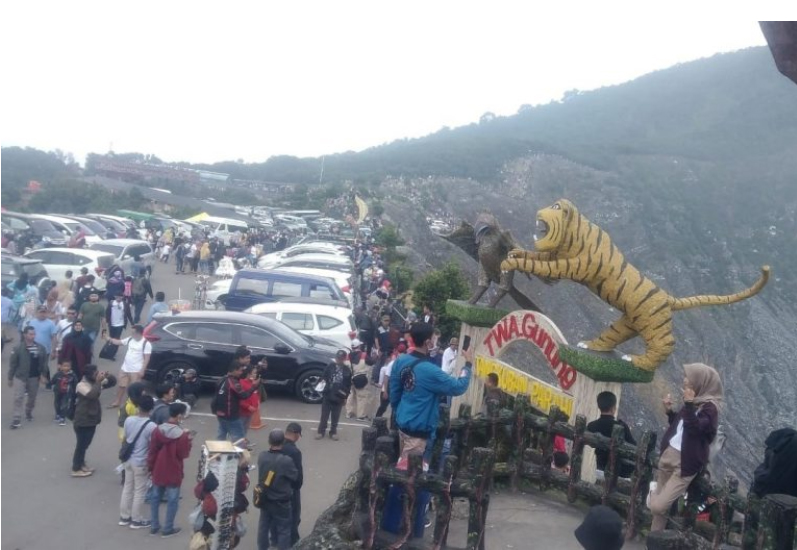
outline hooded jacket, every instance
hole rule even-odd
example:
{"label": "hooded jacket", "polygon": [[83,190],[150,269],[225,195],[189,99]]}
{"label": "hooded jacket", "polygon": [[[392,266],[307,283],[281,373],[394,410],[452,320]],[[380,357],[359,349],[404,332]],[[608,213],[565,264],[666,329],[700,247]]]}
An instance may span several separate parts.
{"label": "hooded jacket", "polygon": [[791,428],[783,428],[771,432],[765,442],[766,447],[764,462],[755,469],[753,483],[751,489],[758,497],[763,497],[769,494],[785,494],[797,497],[797,431]]}
{"label": "hooded jacket", "polygon": [[147,465],[152,475],[152,484],[161,487],[179,487],[184,476],[183,469],[183,461],[189,456],[192,444],[187,432],[182,429],[179,425],[168,422],[157,427],[152,433],[148,454]]}
{"label": "hooded jacket", "polygon": [[698,406],[691,402],[686,402],[678,413],[671,411],[667,413],[669,425],[663,437],[660,449],[662,453],[669,447],[670,440],[676,433],[679,421],[683,419],[683,432],[681,450],[681,476],[686,477],[696,475],[709,463],[709,448],[717,433],[718,425],[718,409],[711,401]]}
{"label": "hooded jacket", "polygon": [[[389,381],[389,393],[391,405],[396,414],[397,426],[409,436],[428,438],[438,426],[440,396],[458,396],[466,393],[471,377],[471,365],[467,362],[460,378],[455,378],[446,374],[424,355],[418,352],[399,356],[394,363]],[[409,367],[416,362],[411,374]]]}
{"label": "hooded jacket", "polygon": [[76,391],[76,399],[73,423],[73,427],[92,427],[100,424],[102,416],[102,408],[100,402],[100,397],[102,386],[99,382],[87,380],[85,377],[77,384]]}

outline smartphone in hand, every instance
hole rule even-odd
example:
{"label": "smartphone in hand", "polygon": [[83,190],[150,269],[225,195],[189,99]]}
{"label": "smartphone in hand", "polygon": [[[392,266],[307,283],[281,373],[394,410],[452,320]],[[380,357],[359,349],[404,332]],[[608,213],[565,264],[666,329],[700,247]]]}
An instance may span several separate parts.
{"label": "smartphone in hand", "polygon": [[462,351],[466,351],[469,350],[471,343],[471,336],[469,335],[465,335],[463,341]]}

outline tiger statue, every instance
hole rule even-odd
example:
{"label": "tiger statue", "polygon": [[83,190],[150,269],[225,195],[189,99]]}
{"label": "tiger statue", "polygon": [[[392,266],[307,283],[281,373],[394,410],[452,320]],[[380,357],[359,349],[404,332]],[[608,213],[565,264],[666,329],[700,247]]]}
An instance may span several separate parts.
{"label": "tiger statue", "polygon": [[611,351],[624,342],[639,335],[645,340],[646,352],[641,355],[623,355],[622,359],[629,361],[636,367],[648,371],[654,371],[672,352],[675,342],[672,332],[672,311],[711,305],[732,304],[756,295],[768,282],[770,271],[769,265],[761,267],[761,276],[749,289],[728,296],[706,295],[683,298],[672,297],[627,261],[606,232],[583,216],[572,202],[562,199],[537,212],[536,252],[513,248],[501,265],[502,272],[518,271],[550,279],[569,279],[584,285],[603,300],[622,312],[621,316],[595,339],[577,344],[581,348],[599,351]]}

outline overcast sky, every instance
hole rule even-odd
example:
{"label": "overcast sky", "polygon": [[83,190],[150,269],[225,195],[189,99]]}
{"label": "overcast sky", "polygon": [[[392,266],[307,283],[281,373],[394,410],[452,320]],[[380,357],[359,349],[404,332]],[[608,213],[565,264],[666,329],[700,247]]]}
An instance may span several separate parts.
{"label": "overcast sky", "polygon": [[546,103],[570,89],[586,90],[621,83],[655,70],[721,52],[766,44],[756,20],[727,13],[690,3],[680,9],[671,2],[634,2],[608,12],[603,2],[593,2],[576,9],[571,1],[555,8],[536,7],[541,2],[393,2],[336,0],[321,2],[59,2],[48,5],[37,2],[5,2],[0,40],[3,53],[2,120],[0,127],[2,144],[71,151],[81,164],[87,152],[150,152],[167,161],[213,162],[223,160],[263,161],[273,155],[315,156],[349,150],[360,150],[404,137],[415,137],[476,121],[483,113],[514,114],[520,105]]}

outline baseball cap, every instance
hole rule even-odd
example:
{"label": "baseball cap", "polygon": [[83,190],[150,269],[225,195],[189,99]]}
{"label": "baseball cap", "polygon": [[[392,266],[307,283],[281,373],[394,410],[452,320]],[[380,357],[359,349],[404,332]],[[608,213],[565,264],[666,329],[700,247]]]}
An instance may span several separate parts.
{"label": "baseball cap", "polygon": [[299,423],[295,422],[290,422],[286,427],[286,432],[302,435],[302,427]]}

